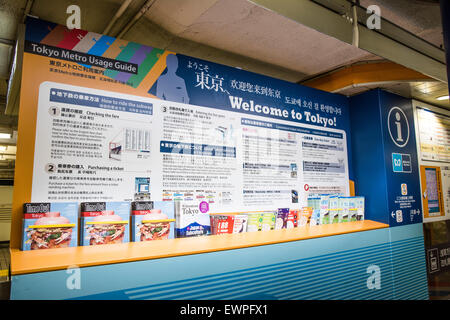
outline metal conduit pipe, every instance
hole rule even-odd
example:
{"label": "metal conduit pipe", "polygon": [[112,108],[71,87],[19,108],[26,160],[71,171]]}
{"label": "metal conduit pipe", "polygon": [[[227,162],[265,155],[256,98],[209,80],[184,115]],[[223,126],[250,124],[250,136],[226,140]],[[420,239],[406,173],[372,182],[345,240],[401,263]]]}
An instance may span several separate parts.
{"label": "metal conduit pipe", "polygon": [[13,40],[8,39],[0,38],[0,44],[6,45],[9,46],[13,46],[15,45],[15,41]]}
{"label": "metal conduit pipe", "polygon": [[25,7],[24,14],[22,18],[22,23],[24,23],[28,14],[32,11],[31,10],[34,0],[28,0]]}
{"label": "metal conduit pipe", "polygon": [[115,23],[122,15],[131,3],[134,0],[125,0],[122,4],[121,6],[116,13],[113,18],[109,23],[103,32],[104,35],[108,35],[108,33],[111,29],[112,27]]}
{"label": "metal conduit pipe", "polygon": [[355,0],[353,0],[352,11],[353,32],[352,39],[352,43],[355,47],[359,47],[359,35],[358,22],[357,9],[357,5],[359,1]]}
{"label": "metal conduit pipe", "polygon": [[150,9],[150,7],[154,4],[155,0],[148,0],[142,7],[139,11],[128,23],[115,37],[117,38],[121,38],[140,18]]}

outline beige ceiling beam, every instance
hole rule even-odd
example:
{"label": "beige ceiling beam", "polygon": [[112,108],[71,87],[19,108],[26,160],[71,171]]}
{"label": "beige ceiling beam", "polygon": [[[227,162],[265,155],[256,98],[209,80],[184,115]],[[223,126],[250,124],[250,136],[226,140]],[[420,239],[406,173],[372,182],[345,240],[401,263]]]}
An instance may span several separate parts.
{"label": "beige ceiling beam", "polygon": [[[358,20],[363,20],[358,23],[359,37],[359,48],[386,59],[399,64],[442,82],[447,82],[446,64],[443,50],[413,35],[385,20],[381,20],[381,30],[372,30],[367,28],[359,9]],[[351,3],[344,0],[323,1],[299,0],[285,0],[281,1],[265,0],[252,0],[251,2],[315,30],[352,45],[353,35],[353,26],[349,19]]]}
{"label": "beige ceiling beam", "polygon": [[330,92],[339,92],[350,87],[362,86],[363,85],[378,84],[394,82],[404,82],[427,81],[431,81],[432,79],[418,72],[395,63],[386,61],[380,62],[375,62],[347,66],[313,79],[308,80],[301,83],[303,85]]}

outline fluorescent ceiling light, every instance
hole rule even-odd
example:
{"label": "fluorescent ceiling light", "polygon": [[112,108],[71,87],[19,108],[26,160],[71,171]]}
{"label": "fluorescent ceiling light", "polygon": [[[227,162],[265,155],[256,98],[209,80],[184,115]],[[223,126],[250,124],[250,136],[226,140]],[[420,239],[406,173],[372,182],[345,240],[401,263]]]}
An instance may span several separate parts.
{"label": "fluorescent ceiling light", "polygon": [[6,151],[7,150],[7,146],[0,146],[0,151]]}
{"label": "fluorescent ceiling light", "polygon": [[448,94],[447,96],[442,96],[435,98],[440,101],[443,100],[448,100],[449,98]]}
{"label": "fluorescent ceiling light", "polygon": [[11,134],[9,133],[0,133],[0,139],[11,139]]}

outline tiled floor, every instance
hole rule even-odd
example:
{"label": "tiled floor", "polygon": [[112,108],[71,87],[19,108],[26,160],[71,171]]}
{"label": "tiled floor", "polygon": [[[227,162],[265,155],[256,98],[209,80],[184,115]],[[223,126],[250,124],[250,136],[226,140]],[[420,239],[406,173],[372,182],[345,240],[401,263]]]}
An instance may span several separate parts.
{"label": "tiled floor", "polygon": [[10,298],[10,282],[0,282],[0,300],[9,300]]}
{"label": "tiled floor", "polygon": [[429,290],[430,300],[450,300],[450,287],[446,286],[448,287],[440,286],[442,287],[429,287]]}
{"label": "tiled floor", "polygon": [[10,259],[9,247],[9,243],[0,243],[0,300],[9,300],[10,292],[10,280],[7,275],[2,274],[9,271]]}
{"label": "tiled floor", "polygon": [[0,244],[0,282],[2,282],[9,281],[8,277],[4,273],[8,271],[9,269],[10,261],[9,244]]}

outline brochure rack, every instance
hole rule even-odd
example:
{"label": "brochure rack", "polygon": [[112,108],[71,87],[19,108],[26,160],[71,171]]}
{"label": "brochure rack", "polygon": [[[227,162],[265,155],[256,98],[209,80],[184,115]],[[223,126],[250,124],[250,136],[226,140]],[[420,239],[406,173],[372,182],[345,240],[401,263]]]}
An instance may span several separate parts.
{"label": "brochure rack", "polygon": [[339,224],[297,228],[288,230],[277,230],[231,234],[216,235],[159,241],[155,241],[85,247],[81,246],[77,247],[24,252],[16,249],[11,250],[12,257],[11,274],[15,275],[66,269],[73,265],[85,267],[115,263],[123,263],[142,260],[164,258],[242,248],[275,244],[337,235],[358,232],[387,228],[389,225],[367,220],[366,221],[342,223]]}

